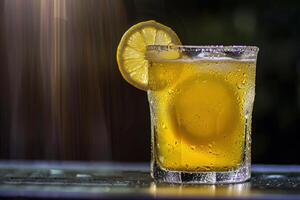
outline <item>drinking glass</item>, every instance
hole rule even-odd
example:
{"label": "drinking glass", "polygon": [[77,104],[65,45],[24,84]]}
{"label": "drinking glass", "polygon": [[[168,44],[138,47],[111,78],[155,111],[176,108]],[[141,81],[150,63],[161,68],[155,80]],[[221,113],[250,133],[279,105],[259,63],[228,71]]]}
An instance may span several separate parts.
{"label": "drinking glass", "polygon": [[176,46],[172,45],[166,46],[153,45],[147,47],[146,57],[150,65],[148,72],[149,87],[148,94],[151,116],[151,144],[152,148],[151,175],[158,182],[181,183],[205,183],[209,184],[222,183],[233,183],[246,181],[250,178],[251,156],[251,124],[253,105],[255,93],[255,73],[258,48],[253,46]]}

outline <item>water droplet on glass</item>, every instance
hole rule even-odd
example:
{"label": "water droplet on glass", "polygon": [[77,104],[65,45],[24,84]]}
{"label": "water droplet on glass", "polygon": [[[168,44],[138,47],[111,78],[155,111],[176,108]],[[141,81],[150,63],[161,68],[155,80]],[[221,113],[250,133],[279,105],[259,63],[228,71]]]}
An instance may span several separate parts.
{"label": "water droplet on glass", "polygon": [[245,73],[243,73],[243,78],[241,82],[237,84],[238,89],[240,89],[244,88],[247,82],[247,74]]}
{"label": "water droplet on glass", "polygon": [[174,94],[174,90],[170,89],[169,91],[168,89],[168,94],[170,95]]}
{"label": "water droplet on glass", "polygon": [[159,160],[160,162],[164,162],[164,157],[163,156],[159,156]]}
{"label": "water droplet on glass", "polygon": [[249,114],[247,112],[245,115],[245,119],[248,120],[249,118]]}
{"label": "water droplet on glass", "polygon": [[193,145],[191,145],[190,148],[191,150],[195,150],[196,147]]}
{"label": "water droplet on glass", "polygon": [[162,127],[163,129],[167,129],[167,127],[163,122]]}
{"label": "water droplet on glass", "polygon": [[208,153],[210,153],[211,155],[212,151],[212,144],[209,144],[208,147]]}
{"label": "water droplet on glass", "polygon": [[241,80],[243,81],[237,84],[237,88],[240,89],[244,88],[246,84],[246,80],[244,79],[245,80]]}

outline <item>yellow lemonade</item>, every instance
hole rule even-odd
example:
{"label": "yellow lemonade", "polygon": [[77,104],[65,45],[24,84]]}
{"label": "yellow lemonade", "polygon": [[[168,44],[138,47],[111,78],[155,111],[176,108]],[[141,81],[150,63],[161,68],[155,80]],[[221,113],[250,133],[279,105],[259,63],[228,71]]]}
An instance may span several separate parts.
{"label": "yellow lemonade", "polygon": [[239,167],[242,162],[246,139],[246,131],[250,132],[251,124],[251,115],[254,98],[255,76],[255,60],[248,60],[221,58],[216,59],[208,59],[182,60],[178,59],[170,60],[152,60],[148,72],[149,86],[148,95],[150,104],[152,125],[152,147],[153,159],[162,168],[166,170],[194,172],[197,171],[220,171],[233,170]]}

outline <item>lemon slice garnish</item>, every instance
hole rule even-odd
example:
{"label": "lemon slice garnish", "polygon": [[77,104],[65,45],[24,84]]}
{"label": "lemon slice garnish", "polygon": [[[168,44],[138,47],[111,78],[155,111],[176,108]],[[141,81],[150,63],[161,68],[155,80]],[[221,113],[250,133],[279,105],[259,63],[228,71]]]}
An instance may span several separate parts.
{"label": "lemon slice garnish", "polygon": [[174,31],[168,27],[161,24],[153,20],[141,22],[131,27],[123,36],[119,44],[117,51],[117,62],[121,73],[123,77],[127,82],[136,87],[143,90],[149,90],[148,81],[148,73],[149,61],[145,58],[146,48],[147,45],[162,45],[181,44],[180,40]]}

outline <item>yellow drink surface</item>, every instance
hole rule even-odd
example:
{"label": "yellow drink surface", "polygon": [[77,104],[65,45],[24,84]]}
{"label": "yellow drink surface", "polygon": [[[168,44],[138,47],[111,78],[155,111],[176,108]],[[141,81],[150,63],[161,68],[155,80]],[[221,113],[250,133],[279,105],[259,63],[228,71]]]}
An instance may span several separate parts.
{"label": "yellow drink surface", "polygon": [[222,171],[236,168],[242,163],[245,139],[245,132],[251,128],[245,124],[250,124],[254,97],[255,75],[255,62],[250,60],[217,59],[219,60],[206,59],[208,60],[183,61],[153,61],[149,69],[149,87],[151,88],[148,93],[151,111],[151,118],[153,126],[152,135],[153,155],[157,163],[163,168],[167,170],[180,171]]}

